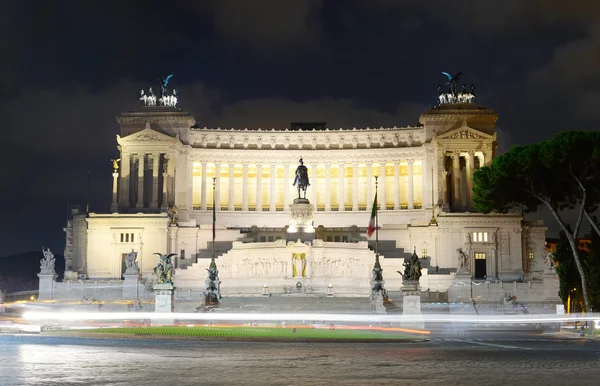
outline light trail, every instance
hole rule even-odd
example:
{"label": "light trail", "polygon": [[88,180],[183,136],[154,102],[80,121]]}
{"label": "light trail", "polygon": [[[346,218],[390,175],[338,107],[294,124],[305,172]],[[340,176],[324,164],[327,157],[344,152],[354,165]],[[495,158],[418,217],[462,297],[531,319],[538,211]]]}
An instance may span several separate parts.
{"label": "light trail", "polygon": [[595,321],[600,320],[600,314],[590,314],[562,315],[550,314],[528,315],[460,315],[438,314],[412,315],[395,315],[385,314],[381,315],[359,314],[300,313],[219,313],[215,312],[205,313],[166,313],[144,312],[54,312],[33,311],[24,313],[23,318],[27,320],[46,321],[77,321],[154,320],[159,321],[188,320],[217,321],[269,321],[276,322],[287,321],[316,321],[362,323],[413,323],[417,322],[438,323],[494,324],[527,324],[560,323],[588,321]]}

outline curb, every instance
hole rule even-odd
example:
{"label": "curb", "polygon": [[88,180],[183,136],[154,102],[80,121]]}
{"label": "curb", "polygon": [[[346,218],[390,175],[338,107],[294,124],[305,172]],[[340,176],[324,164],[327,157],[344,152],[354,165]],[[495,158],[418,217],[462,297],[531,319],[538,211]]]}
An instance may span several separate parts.
{"label": "curb", "polygon": [[333,338],[329,339],[319,338],[282,338],[260,337],[242,337],[220,336],[189,336],[167,335],[136,334],[116,333],[95,333],[83,332],[61,331],[55,331],[51,332],[41,332],[39,336],[82,338],[105,339],[145,340],[178,340],[201,341],[220,341],[243,342],[300,343],[396,343],[424,343],[431,340],[422,338],[408,339],[373,339],[375,338],[355,339]]}

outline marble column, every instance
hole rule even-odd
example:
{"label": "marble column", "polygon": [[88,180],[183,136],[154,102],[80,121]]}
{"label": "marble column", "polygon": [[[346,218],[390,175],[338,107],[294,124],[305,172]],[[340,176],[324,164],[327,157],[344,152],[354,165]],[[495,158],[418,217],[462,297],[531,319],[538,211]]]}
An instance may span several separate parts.
{"label": "marble column", "polygon": [[146,155],[142,154],[137,156],[138,168],[137,189],[138,189],[137,193],[137,197],[136,208],[143,208],[144,206],[143,198],[144,184],[144,178],[145,160],[145,156]]}
{"label": "marble column", "polygon": [[367,176],[366,180],[367,196],[367,210],[371,212],[373,201],[373,192],[372,194],[373,186],[372,164],[372,161],[366,161]]}
{"label": "marble column", "polygon": [[474,151],[469,151],[466,157],[466,206],[470,209],[472,206],[472,196],[473,182],[474,160]]}
{"label": "marble column", "polygon": [[359,210],[359,206],[358,193],[359,192],[358,185],[358,164],[357,162],[353,162],[352,166],[353,174],[353,209],[351,210],[356,211],[355,212]]}
{"label": "marble column", "polygon": [[338,211],[345,211],[345,203],[344,186],[345,170],[345,166],[344,162],[339,162],[338,165],[339,170],[338,183]]}
{"label": "marble column", "polygon": [[284,211],[288,211],[289,210],[290,200],[290,187],[289,174],[290,162],[285,161],[287,162],[283,162],[284,171],[283,176],[284,198]]}
{"label": "marble column", "polygon": [[207,185],[208,181],[207,172],[207,162],[202,160],[201,165],[202,170],[201,181],[201,210],[207,210]]}
{"label": "marble column", "polygon": [[408,166],[408,209],[414,209],[414,176],[413,169],[414,161],[413,159],[409,159],[407,160]]}
{"label": "marble column", "polygon": [[443,170],[441,173],[442,179],[442,196],[441,201],[442,199],[442,206],[445,210],[447,208],[449,203],[448,190],[447,178],[448,172],[447,170]]}
{"label": "marble column", "polygon": [[379,181],[380,194],[378,198],[379,204],[379,210],[383,211],[387,210],[386,195],[386,172],[385,168],[386,164],[386,161],[383,160],[379,161],[380,166]]}
{"label": "marble column", "polygon": [[[161,212],[166,212],[168,208],[168,198],[167,183],[168,175],[167,171],[162,173],[163,177],[163,195],[161,207]],[[205,199],[205,196],[202,202],[204,203]]]}
{"label": "marble column", "polygon": [[130,193],[129,189],[130,173],[130,163],[131,155],[126,152],[121,152],[121,175],[120,188],[119,203],[120,207],[124,208],[128,208],[130,204]]}
{"label": "marble column", "polygon": [[116,170],[112,173],[113,179],[112,202],[111,205],[111,212],[114,213],[118,212],[117,196],[118,180],[119,173]]}
{"label": "marble column", "polygon": [[160,154],[154,153],[151,155],[153,162],[152,185],[152,190],[151,209],[158,209],[158,198],[159,190],[158,192],[159,184],[158,178],[159,174],[159,168]]}
{"label": "marble column", "polygon": [[311,190],[312,202],[315,211],[318,210],[317,193],[317,171],[318,165],[315,161],[312,167],[312,177],[310,182],[311,184]]}
{"label": "marble column", "polygon": [[459,208],[461,198],[460,189],[460,152],[456,151],[452,155],[452,178],[453,184],[452,189],[453,193],[452,198],[452,203],[453,209]]}
{"label": "marble column", "polygon": [[400,210],[400,181],[399,177],[400,161],[395,159],[394,164],[394,187],[395,185],[394,194],[394,210]]}
{"label": "marble column", "polygon": [[242,174],[243,178],[242,197],[242,210],[244,211],[248,211],[248,191],[249,193],[248,184],[248,168],[249,162],[247,161],[243,161],[242,163],[243,169]]}
{"label": "marble column", "polygon": [[270,211],[275,212],[276,210],[276,164],[271,162],[270,167],[270,191],[269,198],[270,202],[269,209]]}
{"label": "marble column", "polygon": [[256,175],[256,211],[262,211],[262,163],[257,162],[256,165],[257,174]]}
{"label": "marble column", "polygon": [[234,162],[230,162],[228,163],[229,169],[229,198],[228,209],[229,211],[233,211],[235,210],[234,205],[235,191],[235,187],[234,172],[235,164]]}
{"label": "marble column", "polygon": [[216,183],[214,202],[216,211],[220,211],[221,209],[220,199],[221,183],[221,161],[215,161],[215,178],[216,176],[215,185]]}
{"label": "marble column", "polygon": [[325,186],[326,184],[325,193],[325,211],[331,211],[331,174],[330,176],[331,162],[326,160],[325,165]]}

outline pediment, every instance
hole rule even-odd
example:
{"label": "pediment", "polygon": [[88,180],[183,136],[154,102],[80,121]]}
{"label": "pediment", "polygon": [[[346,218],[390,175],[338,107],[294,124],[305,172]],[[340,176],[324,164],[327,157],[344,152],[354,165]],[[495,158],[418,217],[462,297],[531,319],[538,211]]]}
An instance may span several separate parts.
{"label": "pediment", "polygon": [[150,125],[151,124],[147,123],[145,128],[140,131],[121,138],[118,134],[117,136],[117,140],[120,145],[123,142],[127,143],[144,142],[149,142],[147,141],[156,142],[173,142],[174,138],[167,135],[151,129]]}
{"label": "pediment", "polygon": [[495,140],[495,135],[490,135],[474,129],[463,123],[464,124],[460,127],[440,135],[436,137],[437,139],[470,140]]}

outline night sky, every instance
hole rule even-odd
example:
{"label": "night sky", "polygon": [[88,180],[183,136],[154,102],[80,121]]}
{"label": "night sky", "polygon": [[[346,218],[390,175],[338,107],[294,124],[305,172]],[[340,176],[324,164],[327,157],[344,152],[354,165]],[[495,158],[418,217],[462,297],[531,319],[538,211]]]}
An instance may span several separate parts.
{"label": "night sky", "polygon": [[[464,73],[461,82],[476,84],[478,102],[499,112],[498,131],[499,153],[511,146],[546,139],[565,129],[597,130],[600,117],[600,2],[570,0],[438,1],[334,0],[94,1],[2,1],[0,16],[0,104],[3,138],[0,144],[4,160],[0,195],[3,217],[0,228],[1,256],[48,246],[62,255],[67,205],[86,203],[88,171],[91,177],[90,209],[107,213],[111,197],[111,158],[116,158],[117,114],[137,107],[140,89],[152,86],[158,91],[158,78],[174,73],[171,83],[179,90],[180,107],[191,112],[201,125],[212,127],[284,127],[293,121],[327,121],[329,127],[401,126],[416,124],[420,113],[435,104],[437,84],[445,82],[441,71]],[[551,219],[543,216],[552,230],[557,229]]]}

